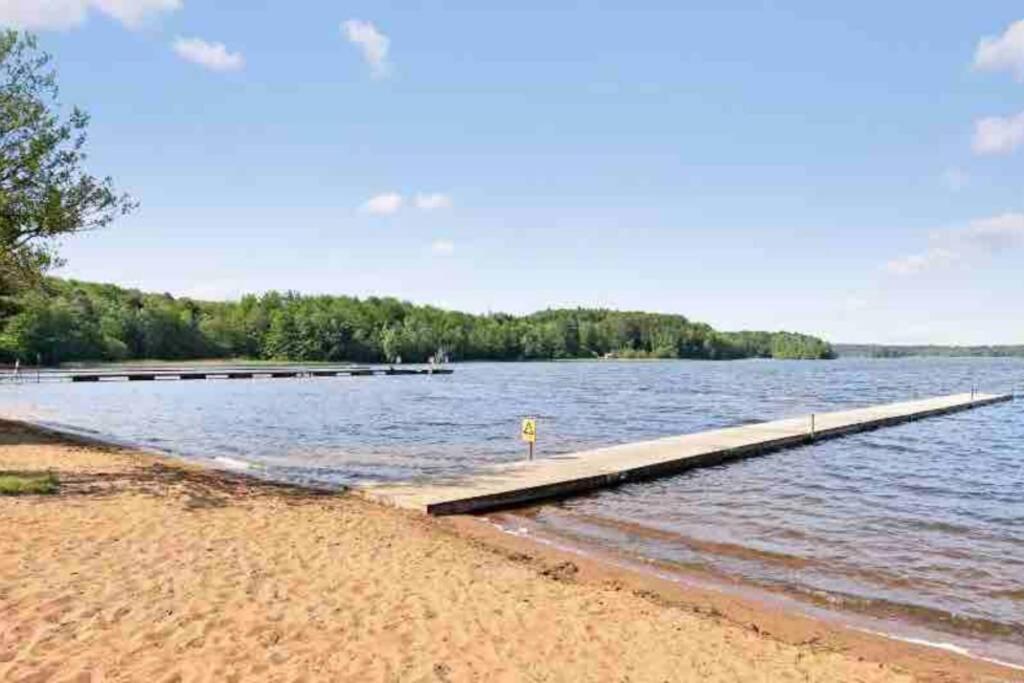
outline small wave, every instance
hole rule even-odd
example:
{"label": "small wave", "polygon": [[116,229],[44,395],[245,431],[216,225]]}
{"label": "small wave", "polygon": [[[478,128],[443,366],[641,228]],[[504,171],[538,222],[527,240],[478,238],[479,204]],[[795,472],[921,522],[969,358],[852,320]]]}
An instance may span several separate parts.
{"label": "small wave", "polygon": [[915,527],[921,530],[942,532],[947,534],[967,536],[977,532],[977,531],[966,526],[940,520],[916,519],[907,522],[907,526],[912,528]]}
{"label": "small wave", "polygon": [[855,627],[859,631],[887,638],[893,640],[925,646],[950,652],[977,660],[991,663],[1016,670],[1024,671],[1024,665],[1015,664],[1004,660],[977,655],[967,648],[951,643],[904,636],[865,628]]}
{"label": "small wave", "polygon": [[850,594],[832,590],[824,591],[786,582],[765,581],[763,585],[774,585],[793,595],[804,596],[812,602],[851,611],[882,619],[892,618],[905,623],[915,623],[939,631],[985,639],[994,637],[1017,643],[1024,641],[1024,624],[1000,621],[951,612],[921,604],[915,604],[882,598]]}
{"label": "small wave", "polygon": [[1024,602],[1024,589],[1014,589],[1012,590],[1003,590],[991,592],[989,595],[996,598],[1003,598],[1018,602]]}
{"label": "small wave", "polygon": [[658,527],[626,520],[609,518],[560,508],[557,512],[548,509],[548,516],[553,528],[559,529],[558,517],[571,523],[572,521],[593,527],[607,529],[628,534],[635,538],[644,538],[683,545],[694,551],[710,555],[727,556],[742,560],[754,560],[791,569],[799,569],[813,566],[817,564],[813,559],[782,552],[733,543],[698,538]]}
{"label": "small wave", "polygon": [[227,468],[237,470],[250,470],[256,468],[256,464],[225,456],[217,456],[212,459],[217,463]]}

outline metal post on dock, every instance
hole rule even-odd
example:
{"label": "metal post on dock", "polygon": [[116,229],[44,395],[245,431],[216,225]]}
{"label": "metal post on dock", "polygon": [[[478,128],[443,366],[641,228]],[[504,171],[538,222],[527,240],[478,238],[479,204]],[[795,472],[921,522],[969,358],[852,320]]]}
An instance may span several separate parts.
{"label": "metal post on dock", "polygon": [[528,443],[528,459],[532,461],[534,457],[534,445],[536,441],[536,418],[526,418],[522,420],[521,433],[521,440]]}

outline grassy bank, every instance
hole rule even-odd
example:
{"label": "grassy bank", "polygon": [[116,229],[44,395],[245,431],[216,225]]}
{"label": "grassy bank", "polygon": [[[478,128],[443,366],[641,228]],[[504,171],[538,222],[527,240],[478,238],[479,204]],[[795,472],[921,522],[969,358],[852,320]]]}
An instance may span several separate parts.
{"label": "grassy bank", "polygon": [[53,473],[6,473],[0,472],[0,495],[32,495],[55,494],[59,489],[59,481]]}

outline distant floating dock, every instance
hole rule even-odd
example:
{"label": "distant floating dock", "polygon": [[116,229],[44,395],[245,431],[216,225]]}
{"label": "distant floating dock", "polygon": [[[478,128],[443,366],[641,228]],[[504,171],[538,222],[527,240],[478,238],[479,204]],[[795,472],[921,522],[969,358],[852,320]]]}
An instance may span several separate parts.
{"label": "distant floating dock", "polygon": [[[28,383],[37,381],[46,382],[156,381],[232,379],[310,378],[379,376],[434,375],[448,375],[454,373],[453,369],[441,367],[378,367],[346,365],[342,366],[210,366],[189,367],[142,367],[69,370],[23,371],[15,380]],[[10,381],[16,378],[6,377]]]}
{"label": "distant floating dock", "polygon": [[373,485],[357,488],[356,493],[375,501],[437,515],[473,513],[572,496],[627,482],[655,478],[821,440],[1012,400],[1013,396],[968,393],[747,425],[501,465],[463,477],[439,482]]}

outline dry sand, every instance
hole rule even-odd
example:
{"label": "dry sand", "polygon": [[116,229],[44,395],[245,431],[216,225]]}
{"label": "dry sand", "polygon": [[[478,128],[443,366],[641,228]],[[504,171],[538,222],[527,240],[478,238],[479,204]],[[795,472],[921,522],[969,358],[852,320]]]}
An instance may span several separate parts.
{"label": "dry sand", "polygon": [[126,450],[72,443],[10,423],[0,423],[0,471],[55,470],[63,483],[59,495],[0,498],[0,680],[289,681],[799,681],[998,680],[1014,673],[935,651],[837,631],[834,627],[658,585],[491,533],[474,520],[439,521],[380,507],[345,495],[326,495],[210,471]]}

